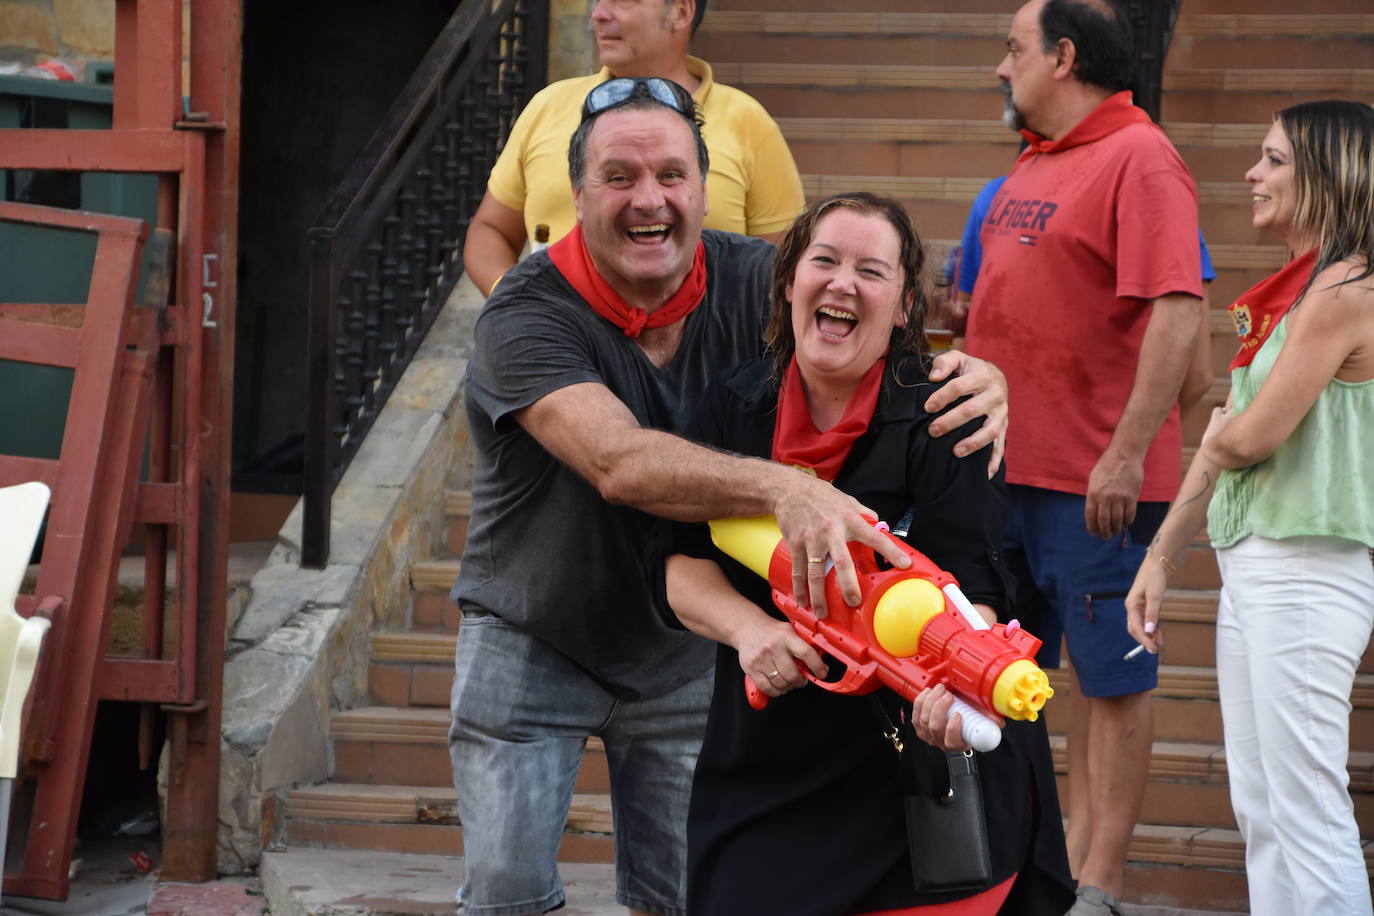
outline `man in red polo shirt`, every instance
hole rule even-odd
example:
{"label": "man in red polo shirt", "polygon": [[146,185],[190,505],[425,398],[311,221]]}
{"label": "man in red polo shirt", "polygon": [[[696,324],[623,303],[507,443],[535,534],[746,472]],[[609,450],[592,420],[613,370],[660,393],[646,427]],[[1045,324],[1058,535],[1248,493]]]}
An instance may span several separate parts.
{"label": "man in red polo shirt", "polygon": [[1118,915],[1125,859],[1147,782],[1153,734],[1151,692],[1158,682],[1155,657],[1122,658],[1135,644],[1125,629],[1124,597],[1180,480],[1180,421],[1176,403],[1203,314],[1195,183],[1166,136],[1130,99],[1130,34],[1122,11],[1107,0],[1031,0],[1013,18],[1006,57],[997,70],[1006,99],[1006,121],[1029,141],[984,218],[980,236],[985,254],[968,319],[967,350],[1002,367],[1008,376],[1012,417],[1006,456],[1011,505],[1006,541],[1009,561],[1022,582],[1016,612],[1036,633],[1052,633],[1055,618],[1062,622],[1082,697],[1070,714],[1069,854],[1081,888],[1071,916]]}

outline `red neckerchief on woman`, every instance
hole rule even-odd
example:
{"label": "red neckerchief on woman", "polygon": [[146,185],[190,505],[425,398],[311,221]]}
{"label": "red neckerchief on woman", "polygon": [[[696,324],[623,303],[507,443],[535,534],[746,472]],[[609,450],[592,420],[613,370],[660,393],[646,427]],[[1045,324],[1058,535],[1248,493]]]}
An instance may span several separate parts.
{"label": "red neckerchief on woman", "polygon": [[1228,307],[1238,335],[1241,339],[1239,351],[1228,368],[1232,370],[1250,363],[1261,346],[1293,304],[1312,273],[1317,253],[1315,249],[1290,261],[1284,268],[1250,288]]}
{"label": "red neckerchief on woman", "polygon": [[818,431],[812,420],[795,355],[788,366],[779,394],[771,456],[773,461],[813,471],[821,479],[833,482],[851,451],[855,442],[867,429],[875,411],[886,359],[881,357],[865,374],[851,397],[840,421],[824,432]]}
{"label": "red neckerchief on woman", "polygon": [[629,305],[599,274],[586,247],[581,225],[579,222],[570,233],[547,249],[551,261],[561,274],[599,315],[624,330],[625,336],[636,339],[645,328],[657,328],[674,323],[692,312],[704,298],[706,284],[705,245],[699,241],[693,262],[681,286],[666,303],[651,313]]}
{"label": "red neckerchief on woman", "polygon": [[1035,153],[1052,153],[1095,141],[1133,123],[1150,122],[1149,114],[1132,104],[1132,92],[1123,90],[1105,99],[1058,140],[1051,140],[1028,130],[1019,131],[1029,144],[1027,150],[1022,153],[1022,157]]}

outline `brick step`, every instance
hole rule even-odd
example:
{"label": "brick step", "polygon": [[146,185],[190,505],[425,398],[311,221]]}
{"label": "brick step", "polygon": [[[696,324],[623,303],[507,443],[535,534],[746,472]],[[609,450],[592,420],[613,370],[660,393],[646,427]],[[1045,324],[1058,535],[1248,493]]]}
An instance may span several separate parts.
{"label": "brick step", "polygon": [[466,490],[448,490],[445,494],[444,512],[445,522],[445,547],[452,556],[461,556],[466,542],[469,519],[471,514],[472,500],[471,492]]}
{"label": "brick step", "polygon": [[[1211,668],[1162,665],[1159,670],[1159,685],[1154,694],[1155,741],[1215,744],[1222,740],[1221,713],[1217,695],[1215,670]],[[1351,700],[1350,735],[1351,747],[1359,750],[1374,749],[1374,674],[1357,674]],[[1065,668],[1048,670],[1050,682],[1057,694],[1046,707],[1045,715],[1052,734],[1062,733],[1072,707],[1069,675]]]}
{"label": "brick step", "polygon": [[[1274,15],[1291,14],[1293,10],[1292,0],[1188,0],[1186,11],[1180,18],[1204,15]],[[1368,0],[1312,0],[1306,5],[1311,15],[1369,13]]]}
{"label": "brick step", "polygon": [[[821,14],[833,12],[835,8],[834,0],[711,0],[707,16],[719,12],[753,12],[766,11]],[[1010,7],[1006,0],[922,0],[920,7],[923,12],[966,15],[972,13],[992,13],[1006,15]],[[912,7],[912,0],[855,0],[853,14],[878,13],[893,15],[909,14]]]}
{"label": "brick step", "polygon": [[[781,117],[777,119],[801,171],[822,174],[832,170],[835,163],[844,163],[845,172],[860,174],[986,179],[1006,172],[1017,155],[1018,136],[997,121],[946,119]],[[1204,206],[1225,203],[1240,205],[1246,230],[1250,228],[1248,184],[1241,179],[1256,157],[1268,124],[1218,125],[1179,122],[1165,127],[1198,181],[1206,182]]]}
{"label": "brick step", "polygon": [[[401,823],[459,825],[456,790],[451,786],[408,786],[368,785],[329,782],[316,786],[292,790],[288,797],[288,816],[306,819],[323,820],[329,819],[379,823]],[[584,832],[611,833],[610,795],[575,793],[566,826]]]}
{"label": "brick step", "polygon": [[829,63],[881,65],[900,65],[919,60],[925,66],[963,66],[972,62],[997,61],[1005,54],[1005,29],[998,35],[944,34],[895,30],[882,34],[806,32],[787,32],[776,29],[752,33],[741,31],[707,31],[704,22],[702,32],[693,41],[694,52],[716,65],[731,63],[786,63],[801,60],[823,60]]}
{"label": "brick step", "polygon": [[[756,37],[775,34],[799,35],[887,37],[892,35],[959,36],[989,37],[1004,41],[1011,25],[1013,14],[981,12],[927,12],[809,11],[753,9],[745,10],[720,10],[713,3],[702,21],[698,37],[723,33],[741,33]],[[763,4],[751,3],[752,8]]]}
{"label": "brick step", "polygon": [[[331,716],[330,731],[335,760],[332,781],[342,783],[365,783],[374,785],[427,786],[448,784],[452,779],[447,737],[451,715],[446,704],[441,708],[402,708],[375,706],[337,712]],[[606,792],[609,784],[604,747],[599,738],[589,738],[575,790],[584,793]]]}
{"label": "brick step", "polygon": [[[1001,59],[1012,16],[1002,14],[876,13],[738,11],[708,13],[693,41],[693,52],[712,62],[782,63],[801,60],[822,60],[833,63],[900,64],[919,61],[925,66],[958,66]],[[1372,29],[1362,26],[1369,16],[1347,14],[1330,16],[1258,16],[1245,18],[1245,31],[1239,34],[1224,27],[1240,17],[1193,17],[1187,33],[1176,33],[1169,47],[1168,65],[1176,69],[1251,69],[1257,61],[1281,61],[1284,69],[1368,69],[1374,66],[1374,48],[1365,39]]]}
{"label": "brick step", "polygon": [[[855,145],[872,144],[881,147],[894,146],[908,156],[913,148],[943,149],[947,145],[959,145],[962,149],[979,151],[980,156],[1000,155],[999,174],[1007,169],[1015,157],[1020,138],[997,120],[838,117],[777,117],[777,121],[797,157],[798,145],[815,144],[815,149],[832,149],[840,143],[850,156]],[[1222,124],[1174,122],[1163,125],[1198,180],[1245,184],[1242,180],[1269,126],[1267,121],[1253,124]],[[940,168],[927,173],[954,177],[948,170],[953,167],[966,177],[989,177],[958,162],[943,161]],[[826,171],[801,166],[803,171]]]}
{"label": "brick step", "polygon": [[[1374,14],[1367,13],[1277,14],[1198,14],[1191,11],[1202,6],[1200,0],[1189,0],[1189,7],[1178,17],[1173,36],[1173,43],[1185,38],[1319,37],[1342,39],[1374,33]],[[1169,50],[1172,57],[1174,44]]]}
{"label": "brick step", "polygon": [[[1357,21],[1368,17],[1349,15],[1341,17],[1314,17],[1317,30],[1306,34],[1285,35],[1280,31],[1243,35],[1175,35],[1170,44],[1167,61],[1170,66],[1182,68],[1252,68],[1257,61],[1281,61],[1284,69],[1374,69],[1374,46],[1367,41],[1368,31],[1327,31],[1326,20]],[[1281,17],[1256,17],[1275,20]],[[1303,19],[1307,17],[1282,17]]]}
{"label": "brick step", "polygon": [[[293,846],[372,850],[389,852],[462,855],[462,828],[458,818],[456,792],[451,786],[416,786],[364,785],[333,782],[292,791],[287,798],[287,841]],[[612,825],[609,795],[576,793],[573,797],[558,860],[565,862],[611,862],[613,857]]]}
{"label": "brick step", "polygon": [[[999,59],[993,59],[970,66],[943,66],[845,63],[827,64],[786,62],[722,62],[712,67],[718,80],[742,87],[781,86],[867,88],[891,88],[933,90],[995,90],[998,84],[995,72]],[[1231,69],[1166,67],[1163,92],[1254,93],[1338,93],[1362,95],[1374,90],[1374,69],[1340,68],[1299,68]],[[1232,116],[1223,123],[1264,123],[1264,116],[1242,119]],[[1181,118],[1171,115],[1174,120],[1205,121],[1201,118]]]}
{"label": "brick step", "polygon": [[411,615],[411,629],[418,632],[439,632],[456,633],[461,619],[457,606],[450,600],[449,595],[459,572],[460,562],[456,560],[435,560],[412,564],[411,571],[412,600]]}
{"label": "brick step", "polygon": [[455,636],[449,633],[435,632],[377,633],[372,635],[372,648],[369,667],[369,690],[371,703],[378,706],[409,707],[439,707],[448,709],[454,670]]}
{"label": "brick step", "polygon": [[[1229,101],[1232,93],[1312,93],[1368,95],[1374,89],[1374,69],[1344,68],[1304,68],[1276,67],[1261,69],[1236,69],[1171,67],[1166,64],[1163,89],[1165,93],[1202,91],[1228,94],[1222,97]],[[1231,124],[1239,120],[1234,116],[1225,120]]]}
{"label": "brick step", "polygon": [[1374,85],[1374,70],[1364,69],[1319,70],[1315,69],[1258,71],[1224,70],[1183,70],[1172,72],[1166,68],[1162,104],[1163,119],[1195,122],[1214,121],[1220,123],[1268,123],[1274,112],[1293,104],[1332,98],[1368,98]]}
{"label": "brick step", "polygon": [[930,86],[919,91],[898,87],[854,87],[836,86],[814,87],[771,84],[759,84],[740,87],[756,98],[776,118],[803,117],[880,119],[897,113],[909,118],[947,120],[965,118],[982,121],[1001,118],[1002,100],[990,67],[985,72],[991,82],[970,79],[967,85],[955,87]]}
{"label": "brick step", "polygon": [[[1224,750],[1221,744],[1156,741],[1152,748],[1148,783],[1141,816],[1149,824],[1237,829],[1229,797],[1228,780]],[[1374,828],[1374,752],[1352,752],[1348,763],[1349,785],[1357,820],[1365,833]],[[1068,762],[1067,740],[1063,735],[1053,735],[1051,743],[1061,802],[1067,804],[1068,792],[1067,778]]]}
{"label": "brick step", "polygon": [[[1152,907],[1148,910],[1127,909],[1132,913],[1189,914],[1193,916],[1213,912],[1230,916],[1249,911],[1248,888],[1244,871],[1240,869],[1223,869],[1203,867],[1183,867],[1171,864],[1159,864],[1136,861],[1128,864],[1125,870],[1125,888],[1121,899],[1138,905]],[[1158,849],[1163,837],[1152,838],[1151,848]]]}

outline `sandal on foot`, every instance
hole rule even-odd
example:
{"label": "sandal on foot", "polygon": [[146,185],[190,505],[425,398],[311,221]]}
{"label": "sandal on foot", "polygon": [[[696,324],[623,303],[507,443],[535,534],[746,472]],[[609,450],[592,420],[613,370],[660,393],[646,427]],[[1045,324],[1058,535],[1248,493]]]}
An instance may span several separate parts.
{"label": "sandal on foot", "polygon": [[1097,886],[1081,886],[1075,891],[1076,901],[1072,907],[1066,912],[1065,916],[1123,916],[1119,901]]}

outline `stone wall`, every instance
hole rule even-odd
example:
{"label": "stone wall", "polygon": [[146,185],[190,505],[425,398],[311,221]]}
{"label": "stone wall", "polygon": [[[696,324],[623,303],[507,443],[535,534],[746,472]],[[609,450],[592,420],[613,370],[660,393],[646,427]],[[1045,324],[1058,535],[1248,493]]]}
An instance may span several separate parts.
{"label": "stone wall", "polygon": [[[13,61],[30,64],[58,58],[73,66],[81,80],[84,68],[91,61],[113,61],[115,31],[114,0],[0,0],[0,62]],[[590,73],[598,67],[596,49],[589,25],[589,16],[595,0],[550,0],[549,81]],[[189,17],[191,5],[188,0],[183,4]]]}
{"label": "stone wall", "polygon": [[550,0],[550,22],[548,76],[549,82],[586,74],[599,68],[595,44],[590,27],[590,12],[596,0]]}
{"label": "stone wall", "polygon": [[58,58],[73,66],[79,75],[85,64],[93,60],[108,61],[114,57],[114,0],[3,0],[0,4],[0,61],[18,61],[28,64]]}
{"label": "stone wall", "polygon": [[[54,57],[72,66],[80,82],[88,63],[113,61],[115,38],[115,0],[0,0],[0,62],[15,61],[25,64],[41,63]],[[184,21],[190,21],[191,1],[183,0]],[[183,35],[183,54],[189,53],[189,30]],[[183,85],[189,85],[187,68],[183,67]]]}
{"label": "stone wall", "polygon": [[291,787],[324,781],[331,774],[330,711],[364,705],[368,697],[367,670],[370,632],[404,628],[410,597],[409,571],[412,562],[433,557],[443,530],[444,489],[468,481],[450,476],[469,465],[467,429],[460,396],[475,319],[484,300],[465,278],[435,323],[336,490],[332,505],[330,559],[325,570],[309,570],[298,567],[301,517],[299,503],[284,526],[268,564],[251,580],[252,599],[231,627],[225,671],[219,811],[219,870],[228,875],[253,870],[261,852],[284,842],[284,801]]}

